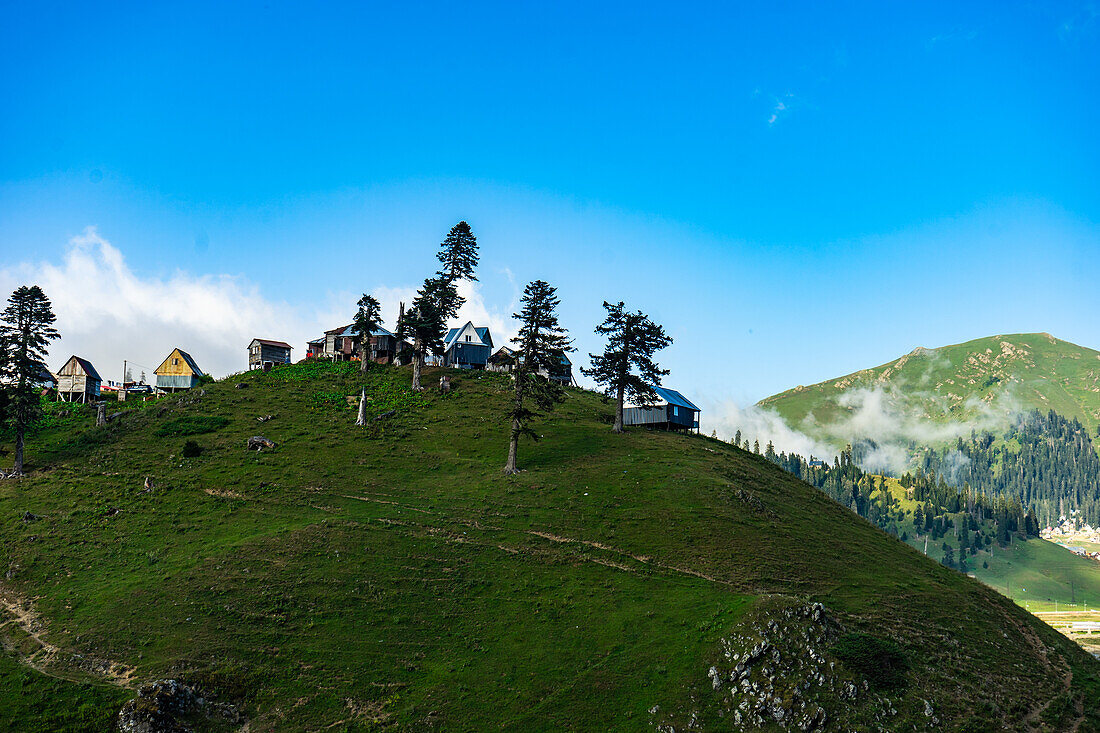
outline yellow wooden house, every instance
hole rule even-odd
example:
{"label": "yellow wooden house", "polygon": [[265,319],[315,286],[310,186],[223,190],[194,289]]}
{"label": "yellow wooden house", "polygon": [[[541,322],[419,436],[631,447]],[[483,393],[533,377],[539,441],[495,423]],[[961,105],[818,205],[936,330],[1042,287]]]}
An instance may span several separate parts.
{"label": "yellow wooden house", "polygon": [[176,347],[154,372],[156,376],[156,387],[161,390],[172,392],[190,389],[198,384],[204,374],[195,361],[188,353]]}

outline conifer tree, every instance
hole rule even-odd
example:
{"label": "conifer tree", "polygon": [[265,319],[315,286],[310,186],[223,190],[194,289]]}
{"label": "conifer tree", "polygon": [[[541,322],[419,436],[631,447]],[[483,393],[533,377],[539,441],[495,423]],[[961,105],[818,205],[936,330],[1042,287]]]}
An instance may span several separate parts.
{"label": "conifer tree", "polygon": [[530,427],[531,421],[564,399],[564,388],[541,374],[549,375],[560,369],[565,352],[572,350],[566,330],[559,325],[557,311],[559,303],[555,289],[544,281],[536,280],[527,285],[522,298],[520,313],[512,315],[522,323],[517,336],[511,340],[518,346],[513,370],[514,384],[514,398],[508,414],[511,422],[509,448],[504,474],[511,475],[518,473],[517,462],[518,444],[521,436],[526,435],[537,441],[538,436]]}
{"label": "conifer tree", "polygon": [[357,303],[358,309],[353,322],[353,328],[359,339],[361,367],[361,372],[366,373],[370,359],[370,342],[373,334],[381,325],[380,303],[372,296],[364,293]]}
{"label": "conifer tree", "polygon": [[477,241],[467,221],[459,221],[451,230],[441,245],[441,249],[437,256],[442,265],[439,275],[452,284],[460,279],[476,281],[475,270],[479,262],[479,254]]}
{"label": "conifer tree", "polygon": [[398,328],[399,337],[413,339],[413,371],[412,388],[417,391],[422,390],[421,376],[424,361],[428,352],[438,355],[443,353],[443,341],[447,319],[457,312],[457,294],[452,283],[441,277],[433,277],[426,280],[402,318]]}
{"label": "conifer tree", "polygon": [[47,354],[49,342],[60,337],[52,325],[56,319],[50,301],[38,286],[20,286],[9,296],[7,308],[0,315],[0,374],[8,395],[8,421],[14,429],[16,439],[13,475],[19,476],[23,473],[25,432],[41,417],[41,400],[36,383]]}
{"label": "conifer tree", "polygon": [[741,442],[741,431],[742,430],[738,429],[735,434],[733,443],[736,447],[740,448]]}
{"label": "conifer tree", "polygon": [[623,433],[623,401],[628,399],[640,405],[651,405],[658,399],[653,387],[660,386],[662,376],[669,374],[668,370],[661,370],[652,358],[654,353],[673,343],[661,326],[654,323],[640,311],[632,312],[625,311],[623,302],[612,304],[605,301],[603,305],[607,312],[606,320],[595,329],[596,333],[607,337],[608,341],[603,354],[590,356],[592,368],[580,370],[603,387],[608,395],[616,398],[616,409],[613,432]]}

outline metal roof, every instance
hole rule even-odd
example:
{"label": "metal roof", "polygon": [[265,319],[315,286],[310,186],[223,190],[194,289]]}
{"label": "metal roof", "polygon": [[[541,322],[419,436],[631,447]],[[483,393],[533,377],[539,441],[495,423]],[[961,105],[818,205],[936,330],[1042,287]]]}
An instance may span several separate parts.
{"label": "metal roof", "polygon": [[669,404],[680,406],[698,412],[702,412],[699,408],[687,399],[678,391],[662,387],[653,387],[654,391],[664,400]]}
{"label": "metal roof", "polygon": [[177,349],[181,355],[185,360],[194,372],[196,376],[204,376],[204,374],[191,355],[181,349]]}
{"label": "metal roof", "polygon": [[[468,321],[460,327],[448,329],[447,333],[444,339],[445,349],[449,349],[455,340],[468,326],[472,327],[472,323]],[[483,344],[492,347],[492,338],[488,327],[473,327],[474,331]]]}
{"label": "metal roof", "polygon": [[293,348],[292,346],[284,342],[266,339],[254,338],[251,343],[259,343],[263,345],[271,346],[289,349]]}
{"label": "metal roof", "polygon": [[[73,355],[65,363],[66,365],[70,361],[75,360],[80,364],[86,375],[91,377],[96,380],[103,382],[102,378],[89,361],[80,357]],[[61,368],[64,369],[64,364]]]}
{"label": "metal roof", "polygon": [[[349,325],[326,331],[325,335],[333,334],[342,337],[353,337],[358,335],[354,323]],[[380,327],[372,331],[372,336],[393,336],[394,334],[384,328]],[[316,340],[319,341],[324,341],[324,338]]]}
{"label": "metal roof", "polygon": [[178,352],[180,355],[191,369],[194,375],[198,377],[204,376],[204,373],[190,354],[176,347],[154,372],[154,374],[159,374],[160,370],[167,364],[168,360],[172,355],[172,353]]}

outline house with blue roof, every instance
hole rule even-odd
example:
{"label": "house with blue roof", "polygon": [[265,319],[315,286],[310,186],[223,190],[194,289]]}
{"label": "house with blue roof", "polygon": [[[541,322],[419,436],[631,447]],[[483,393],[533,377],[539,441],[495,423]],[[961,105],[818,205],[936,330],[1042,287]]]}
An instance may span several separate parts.
{"label": "house with blue roof", "polygon": [[652,387],[657,396],[657,401],[651,405],[638,405],[630,404],[624,405],[623,416],[624,427],[634,425],[669,430],[698,431],[700,409],[676,390],[663,387]]}
{"label": "house with blue roof", "polygon": [[455,368],[474,369],[485,369],[493,350],[493,343],[489,327],[476,327],[469,321],[461,327],[449,329],[445,337],[443,361],[444,366]]}

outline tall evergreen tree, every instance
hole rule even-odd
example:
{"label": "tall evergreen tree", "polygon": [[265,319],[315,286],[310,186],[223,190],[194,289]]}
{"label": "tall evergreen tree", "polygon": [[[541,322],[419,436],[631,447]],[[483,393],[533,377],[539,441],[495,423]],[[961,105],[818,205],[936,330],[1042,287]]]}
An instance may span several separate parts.
{"label": "tall evergreen tree", "polygon": [[620,434],[623,430],[623,406],[626,398],[640,405],[652,404],[658,399],[653,387],[661,385],[661,377],[668,374],[668,370],[661,370],[653,360],[653,353],[672,344],[672,339],[665,334],[662,327],[654,323],[640,311],[632,312],[625,311],[623,302],[612,304],[605,301],[603,305],[607,312],[606,320],[595,329],[596,333],[607,337],[607,344],[603,353],[599,355],[590,354],[592,368],[580,370],[603,387],[608,395],[616,398],[616,409],[613,431]]}
{"label": "tall evergreen tree", "polygon": [[522,298],[520,313],[512,315],[522,323],[517,336],[511,340],[518,346],[513,370],[514,382],[514,397],[509,414],[511,422],[509,448],[504,474],[517,474],[517,458],[519,438],[524,434],[537,441],[537,435],[530,427],[530,422],[541,414],[540,410],[547,411],[564,398],[564,390],[561,385],[549,379],[539,372],[549,375],[560,369],[565,352],[572,350],[566,330],[559,325],[557,311],[559,300],[556,295],[556,289],[544,281],[536,280],[527,285]]}
{"label": "tall evergreen tree", "polygon": [[479,253],[477,241],[467,221],[459,221],[451,230],[441,245],[441,249],[437,256],[442,265],[439,275],[452,283],[460,279],[476,281],[475,270],[479,262]]}
{"label": "tall evergreen tree", "polygon": [[0,367],[8,398],[8,421],[14,429],[16,437],[14,475],[23,473],[25,432],[41,415],[41,398],[36,385],[48,351],[49,342],[59,337],[59,333],[52,326],[56,319],[50,301],[38,286],[20,286],[9,297],[7,307],[0,316]]}
{"label": "tall evergreen tree", "polygon": [[438,355],[443,354],[443,339],[445,335],[446,322],[457,310],[456,301],[458,297],[453,285],[443,277],[427,278],[398,325],[398,337],[403,338],[411,338],[413,342],[413,371],[412,388],[418,391],[422,389],[421,376],[424,361],[428,352]]}
{"label": "tall evergreen tree", "polygon": [[357,303],[358,309],[353,322],[354,331],[358,335],[359,341],[361,365],[361,371],[365,373],[369,367],[371,347],[370,341],[373,333],[381,326],[380,304],[372,295],[364,294]]}

